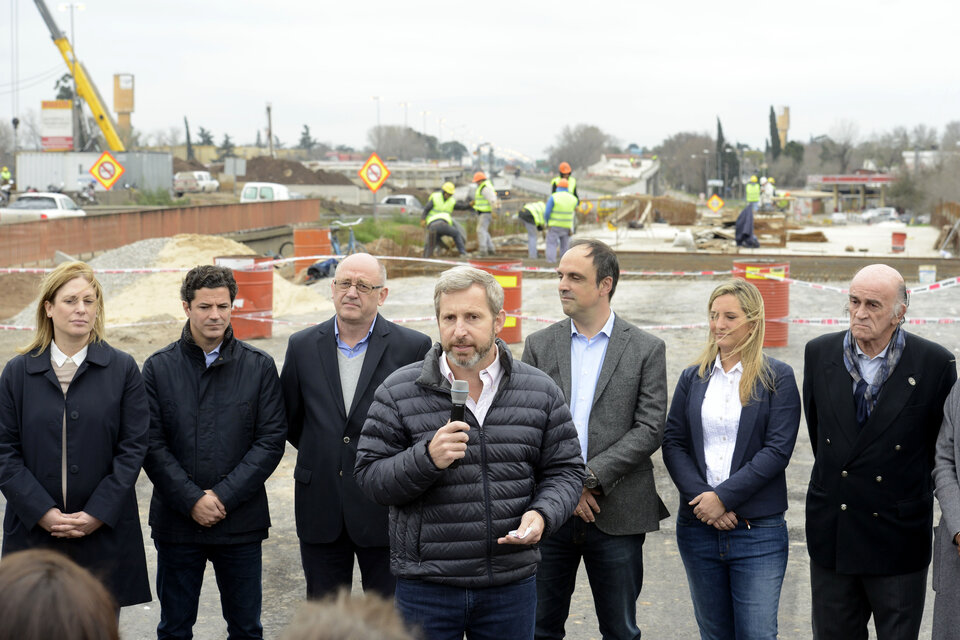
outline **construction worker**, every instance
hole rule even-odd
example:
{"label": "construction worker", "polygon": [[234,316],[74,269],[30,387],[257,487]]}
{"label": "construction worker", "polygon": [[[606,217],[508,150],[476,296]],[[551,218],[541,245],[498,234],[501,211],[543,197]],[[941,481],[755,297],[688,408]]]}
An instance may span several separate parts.
{"label": "construction worker", "polygon": [[760,198],[760,186],[756,175],[752,175],[748,184],[745,185],[745,195],[747,204],[747,208],[751,208],[751,213],[756,213],[756,212]]}
{"label": "construction worker", "polygon": [[[569,184],[567,179],[560,179],[557,184],[557,189],[546,202],[544,217],[547,226],[546,247],[546,258],[548,262],[553,263],[566,252],[573,229],[575,211],[578,201],[574,195],[568,191]],[[560,248],[559,257],[557,253],[558,243]]]}
{"label": "construction worker", "polygon": [[545,227],[545,222],[544,215],[546,208],[546,203],[542,201],[526,203],[518,213],[518,217],[526,227],[528,235],[528,257],[533,260],[538,258],[537,245],[539,234]]}
{"label": "construction worker", "polygon": [[3,166],[0,170],[0,185],[4,185],[12,182],[12,175],[10,171],[7,166]]}
{"label": "construction worker", "polygon": [[440,191],[432,193],[428,199],[422,215],[423,222],[427,230],[423,257],[428,258],[432,256],[434,248],[440,243],[442,237],[452,237],[461,256],[466,255],[463,236],[453,223],[452,213],[456,207],[455,185],[448,181],[443,184]]}
{"label": "construction worker", "polygon": [[498,205],[497,195],[495,190],[483,171],[477,171],[473,177],[473,183],[477,184],[474,198],[473,207],[477,215],[477,236],[478,246],[477,251],[478,255],[495,255],[496,251],[489,232],[493,208]]}
{"label": "construction worker", "polygon": [[551,179],[551,193],[556,192],[560,180],[565,179],[568,181],[568,191],[575,196],[579,200],[576,187],[576,179],[571,176],[572,168],[570,164],[566,162],[561,162],[558,168],[560,175]]}

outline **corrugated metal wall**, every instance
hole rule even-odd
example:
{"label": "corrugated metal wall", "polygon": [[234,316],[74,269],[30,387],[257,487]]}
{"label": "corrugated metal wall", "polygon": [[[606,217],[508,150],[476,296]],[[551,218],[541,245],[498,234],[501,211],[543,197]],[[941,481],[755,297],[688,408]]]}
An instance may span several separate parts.
{"label": "corrugated metal wall", "polygon": [[80,256],[118,247],[147,238],[172,236],[180,233],[215,234],[319,221],[319,200],[292,200],[257,203],[201,206],[130,212],[0,225],[0,266],[32,265],[52,260],[55,251],[59,250],[70,255]]}

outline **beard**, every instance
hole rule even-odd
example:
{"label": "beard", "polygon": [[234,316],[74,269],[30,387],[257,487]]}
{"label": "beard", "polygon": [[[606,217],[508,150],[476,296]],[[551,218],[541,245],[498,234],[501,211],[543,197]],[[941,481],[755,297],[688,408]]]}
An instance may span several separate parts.
{"label": "beard", "polygon": [[487,343],[480,345],[474,345],[474,351],[473,355],[457,355],[452,352],[453,347],[469,344],[465,341],[450,342],[442,345],[445,355],[449,361],[454,363],[461,368],[471,369],[486,358],[495,345],[495,340],[496,336],[495,332],[491,332],[489,340]]}

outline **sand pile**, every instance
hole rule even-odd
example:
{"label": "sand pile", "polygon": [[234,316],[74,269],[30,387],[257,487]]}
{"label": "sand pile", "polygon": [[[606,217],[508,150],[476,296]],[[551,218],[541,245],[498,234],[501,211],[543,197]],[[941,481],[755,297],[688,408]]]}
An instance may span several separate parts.
{"label": "sand pile", "polygon": [[[109,324],[133,323],[147,320],[184,319],[184,314],[178,294],[184,273],[152,273],[136,278],[131,284],[113,296],[106,299],[107,316]],[[216,256],[249,255],[255,253],[244,245],[221,237],[190,234],[182,234],[169,239],[157,255],[153,264],[144,266],[159,268],[190,268],[199,264],[212,264]],[[274,272],[273,313],[275,317],[312,313],[325,317],[333,313],[332,301],[309,288],[292,284]]]}
{"label": "sand pile", "polygon": [[256,181],[273,182],[288,185],[353,185],[350,179],[342,175],[321,170],[314,172],[298,161],[271,158],[267,156],[261,156],[248,159],[246,165],[246,174],[241,179],[245,181]]}

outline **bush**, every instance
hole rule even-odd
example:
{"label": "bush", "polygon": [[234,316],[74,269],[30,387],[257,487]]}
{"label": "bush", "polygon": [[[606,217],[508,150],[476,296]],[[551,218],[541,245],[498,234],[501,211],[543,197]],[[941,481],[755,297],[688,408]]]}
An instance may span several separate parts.
{"label": "bush", "polygon": [[153,190],[137,190],[135,193],[135,201],[137,205],[152,206],[190,206],[190,201],[188,198],[174,199],[168,189],[158,188]]}

